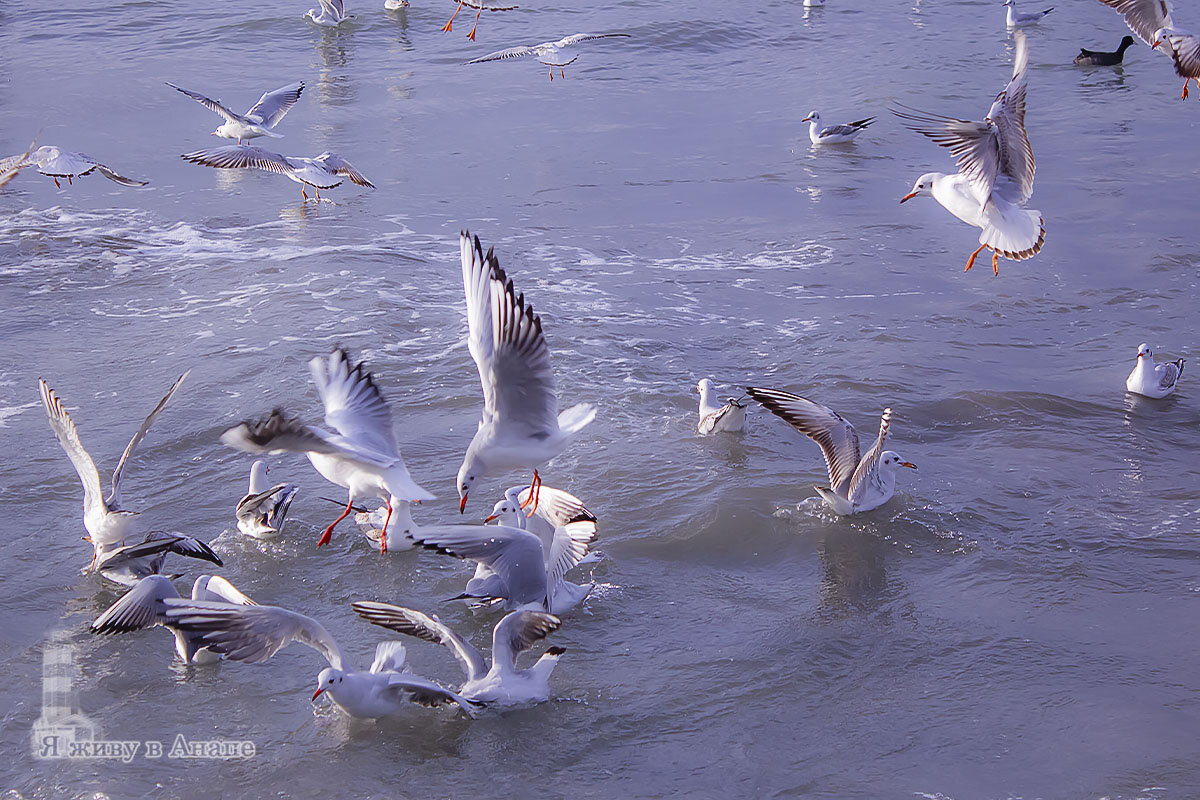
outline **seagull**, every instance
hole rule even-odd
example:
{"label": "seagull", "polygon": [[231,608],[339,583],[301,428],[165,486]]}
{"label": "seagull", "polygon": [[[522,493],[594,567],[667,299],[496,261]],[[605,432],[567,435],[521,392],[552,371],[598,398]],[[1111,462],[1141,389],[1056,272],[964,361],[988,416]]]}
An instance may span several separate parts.
{"label": "seagull", "polygon": [[890,425],[892,410],[886,407],[881,417],[878,437],[866,454],[861,454],[857,432],[852,425],[831,409],[800,396],[777,390],[749,387],[746,392],[773,413],[816,442],[821,448],[828,467],[830,487],[816,487],[816,491],[833,511],[841,516],[872,510],[890,500],[894,493],[897,466],[916,469],[916,465],[902,460],[897,452],[883,449]]}
{"label": "seagull", "polygon": [[1113,66],[1120,65],[1123,61],[1123,57],[1126,49],[1135,43],[1134,37],[1126,35],[1122,40],[1116,52],[1096,51],[1081,48],[1080,53],[1074,60],[1075,64],[1081,66]]}
{"label": "seagull", "polygon": [[720,405],[714,396],[714,385],[711,379],[705,377],[696,385],[699,396],[699,415],[698,432],[706,436],[715,432],[741,432],[745,430],[746,416],[745,405],[742,398],[729,398]]}
{"label": "seagull", "polygon": [[315,24],[327,27],[335,27],[347,19],[344,9],[343,0],[318,0],[319,8],[309,9],[304,16]]}
{"label": "seagull", "polygon": [[44,380],[39,378],[39,391],[53,432],[75,468],[83,487],[83,522],[95,551],[91,567],[95,567],[102,554],[121,546],[128,533],[132,518],[137,512],[124,510],[121,506],[120,484],[127,463],[155,420],[189,374],[190,370],[179,377],[145,419],[126,447],[112,475],[110,493],[106,498],[102,492],[99,473],[92,458],[82,444],[76,426],[60,400]]}
{"label": "seagull", "polygon": [[1015,0],[1004,0],[1002,5],[1007,8],[1006,23],[1009,28],[1024,27],[1038,23],[1044,17],[1054,10],[1053,7],[1038,12],[1026,13],[1021,13],[1016,10],[1016,4]]}
{"label": "seagull", "polygon": [[1127,378],[1126,387],[1128,392],[1156,399],[1163,398],[1173,393],[1183,372],[1185,360],[1179,359],[1173,362],[1159,364],[1155,363],[1151,347],[1144,342],[1138,348],[1136,365]]}
{"label": "seagull", "polygon": [[874,118],[867,118],[841,125],[835,125],[822,128],[820,124],[820,114],[814,110],[801,122],[810,122],[809,137],[813,145],[850,143],[870,125],[874,122]]}
{"label": "seagull", "polygon": [[551,614],[533,611],[515,611],[502,618],[493,629],[492,663],[489,667],[477,650],[434,616],[410,609],[385,603],[358,601],[351,606],[360,616],[373,624],[449,648],[464,670],[466,680],[457,693],[468,701],[494,707],[526,706],[546,701],[549,697],[548,681],[566,648],[550,646],[532,667],[520,670],[516,665],[517,656],[560,627],[561,619]]}
{"label": "seagull", "polygon": [[190,162],[221,169],[259,169],[281,174],[300,184],[304,202],[308,199],[304,187],[309,186],[315,189],[316,199],[320,201],[319,190],[332,188],[342,184],[342,177],[348,177],[354,184],[370,188],[376,187],[347,161],[335,153],[327,151],[314,158],[286,156],[254,146],[229,145],[221,147],[190,152],[180,156]]}
{"label": "seagull", "polygon": [[[565,573],[588,560],[597,561],[602,554],[589,554],[590,543],[596,536],[596,518],[577,497],[565,491],[545,486],[539,487],[539,502],[536,514],[529,517],[521,511],[528,504],[529,487],[517,486],[506,490],[504,498],[497,502],[484,522],[525,530],[539,537],[542,544],[544,564],[550,565],[546,580],[548,599],[545,609],[556,614],[566,613],[580,603],[595,588],[593,583],[580,585],[565,580]],[[485,583],[494,572],[489,566],[479,562],[474,579],[479,594],[488,594],[490,590]]]}
{"label": "seagull", "polygon": [[479,18],[483,10],[496,12],[516,10],[518,6],[507,6],[498,4],[495,0],[458,0],[455,12],[443,27],[443,31],[448,32],[452,31],[452,23],[463,6],[477,10],[477,14],[472,28],[467,38],[475,42],[475,34]]}
{"label": "seagull", "polygon": [[803,0],[803,7],[823,7],[825,3],[825,0]]}
{"label": "seagull", "polygon": [[291,502],[298,491],[298,487],[284,483],[269,486],[266,477],[269,469],[264,460],[256,460],[252,465],[247,493],[237,504],[235,512],[239,531],[255,538],[264,538],[276,535],[282,531]]}
{"label": "seagull", "polygon": [[1200,86],[1200,40],[1195,36],[1175,27],[1167,0],[1099,0],[1103,4],[1112,8],[1122,15],[1128,27],[1143,41],[1154,49],[1171,57],[1178,76],[1185,78],[1181,98],[1188,98],[1188,82],[1194,78]]}
{"label": "seagull", "polygon": [[[315,357],[310,362],[310,369],[324,405],[326,422],[336,433],[289,419],[278,408],[265,419],[257,422],[244,422],[222,434],[221,441],[228,446],[255,454],[290,452],[304,453],[320,474],[328,480],[349,490],[346,510],[326,528],[318,542],[320,547],[328,542],[336,525],[350,513],[356,499],[380,498],[386,501],[390,512],[403,501],[433,499],[433,495],[416,485],[403,462],[392,428],[392,414],[377,385],[363,363],[352,366],[345,350],[338,348],[326,359]],[[381,552],[387,552],[385,538],[381,544]]]}
{"label": "seagull", "polygon": [[155,531],[148,534],[141,543],[131,545],[97,546],[92,564],[80,571],[82,575],[94,571],[109,580],[130,587],[147,576],[160,575],[167,555],[173,553],[210,562],[218,566],[223,566],[223,562],[209,546],[200,540],[188,536]]}
{"label": "seagull", "polygon": [[385,10],[398,10],[410,7],[409,0],[385,0],[384,5]]}
{"label": "seagull", "polygon": [[261,664],[291,642],[299,642],[317,650],[330,665],[319,673],[313,700],[326,693],[338,707],[354,718],[377,718],[401,712],[412,703],[432,707],[455,702],[469,714],[476,710],[476,705],[455,693],[406,671],[404,646],[399,642],[382,642],[377,647],[374,661],[368,672],[347,670],[340,646],[320,622],[304,615],[276,606],[176,600],[166,600],[165,624],[181,630],[187,636],[199,635],[199,643],[230,660]]}
{"label": "seagull", "polygon": [[550,80],[553,80],[553,69],[559,68],[561,77],[565,78],[563,68],[578,59],[577,55],[567,59],[563,56],[558,56],[560,51],[586,41],[609,38],[628,38],[631,34],[623,33],[592,34],[578,33],[556,40],[528,46],[519,46],[497,51],[464,63],[471,64],[535,56],[541,64],[549,67]]}
{"label": "seagull", "polygon": [[[91,624],[90,629],[93,634],[127,633],[157,626],[167,627],[174,634],[177,654],[185,664],[212,664],[221,657],[203,645],[202,634],[186,632],[172,625],[166,616],[167,600],[181,598],[170,578],[160,575],[150,575],[140,580]],[[198,601],[215,601],[241,605],[257,605],[254,601],[238,590],[227,580],[221,576],[201,575],[193,584],[191,599]]]}
{"label": "seagull", "polygon": [[536,468],[566,449],[572,438],[596,417],[594,405],[580,403],[559,414],[549,349],[543,334],[541,321],[501,268],[491,247],[484,257],[479,239],[464,230],[460,236],[460,249],[467,308],[469,350],[479,372],[484,396],[483,416],[457,475],[461,514],[465,509],[471,485],[482,475],[515,468],[534,468],[530,515],[537,508],[537,489],[541,482]]}
{"label": "seagull", "polygon": [[1035,161],[1025,128],[1026,79],[1028,52],[1025,33],[1015,31],[1016,50],[1012,78],[993,103],[983,123],[922,112],[906,107],[906,111],[892,110],[896,115],[917,124],[907,126],[947,148],[957,157],[958,174],[927,173],[918,178],[911,192],[901,199],[901,204],[917,196],[931,196],[960,220],[982,229],[979,246],[967,260],[965,269],[970,270],[978,254],[985,248],[991,249],[994,274],[998,275],[999,256],[1014,260],[1031,258],[1041,250],[1045,235],[1044,222],[1039,211],[1022,208],[1033,192]]}
{"label": "seagull", "polygon": [[126,186],[145,186],[149,182],[124,177],[107,166],[85,154],[64,150],[56,146],[44,145],[30,152],[0,159],[0,187],[11,180],[20,170],[36,165],[40,174],[52,177],[56,187],[60,187],[59,178],[66,178],[71,185],[73,177],[81,177],[96,171],[113,182]]}
{"label": "seagull", "polygon": [[272,130],[298,101],[305,85],[302,81],[293,83],[265,93],[260,98],[244,115],[237,114],[218,100],[213,100],[205,96],[168,82],[165,84],[196,101],[225,119],[224,123],[209,134],[228,139],[236,139],[240,145],[244,140],[261,137],[283,138]]}

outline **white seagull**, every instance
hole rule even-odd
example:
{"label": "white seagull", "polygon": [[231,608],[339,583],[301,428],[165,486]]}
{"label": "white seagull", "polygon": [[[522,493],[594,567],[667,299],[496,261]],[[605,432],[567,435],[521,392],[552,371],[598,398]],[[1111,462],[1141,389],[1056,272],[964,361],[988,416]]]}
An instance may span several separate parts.
{"label": "white seagull", "polygon": [[476,710],[475,705],[457,694],[405,670],[405,647],[399,642],[382,642],[377,647],[374,661],[368,672],[347,670],[341,647],[320,622],[304,615],[274,606],[195,601],[167,600],[165,610],[166,624],[182,630],[188,636],[200,634],[199,642],[212,651],[232,660],[256,663],[265,661],[291,642],[299,642],[317,650],[330,665],[319,673],[313,700],[326,693],[335,704],[352,717],[373,719],[401,712],[413,703],[432,707],[455,702],[469,714]]}
{"label": "white seagull", "polygon": [[478,238],[463,230],[460,236],[460,250],[467,309],[469,350],[479,372],[484,398],[482,417],[456,478],[462,513],[471,487],[480,476],[509,469],[534,468],[530,515],[537,506],[538,466],[562,452],[581,429],[595,418],[596,408],[584,402],[559,413],[549,348],[544,338],[541,322],[501,268],[491,247],[485,257]]}
{"label": "white seagull", "polygon": [[110,580],[123,585],[132,586],[145,577],[162,574],[162,568],[168,554],[173,553],[210,562],[218,566],[223,566],[223,562],[209,546],[200,540],[184,535],[153,531],[140,543],[129,545],[122,544],[97,548],[91,566],[81,570],[81,574],[93,571]]}
{"label": "white seagull", "polygon": [[1144,343],[1139,346],[1135,366],[1127,378],[1126,387],[1129,392],[1156,399],[1163,398],[1173,393],[1183,372],[1185,360],[1181,359],[1167,363],[1155,364],[1153,351],[1148,344]]}
{"label": "white seagull", "polygon": [[39,173],[52,178],[56,187],[60,187],[59,178],[66,178],[71,185],[73,178],[85,176],[95,171],[112,181],[125,186],[145,186],[149,182],[124,177],[102,163],[84,154],[65,150],[53,145],[45,145],[19,155],[0,159],[0,186],[11,180],[20,170],[37,165]]}
{"label": "white seagull", "polygon": [[1142,41],[1171,58],[1178,76],[1184,78],[1181,100],[1189,97],[1188,82],[1194,78],[1200,87],[1200,38],[1175,26],[1167,0],[1100,0],[1103,4],[1112,8],[1122,15],[1127,25]]}
{"label": "white seagull", "polygon": [[475,34],[479,18],[483,10],[494,12],[517,10],[518,6],[514,5],[503,5],[493,0],[458,0],[455,12],[443,27],[442,31],[448,32],[452,31],[452,23],[463,6],[477,10],[474,25],[466,38],[475,41]]}
{"label": "white seagull", "polygon": [[475,647],[455,633],[435,616],[410,609],[385,603],[360,601],[352,604],[352,608],[363,618],[376,625],[448,647],[462,667],[467,679],[457,692],[466,700],[494,708],[530,705],[546,701],[549,697],[548,681],[566,648],[550,646],[531,668],[521,669],[516,666],[517,656],[560,627],[561,621],[553,614],[531,611],[515,611],[502,618],[493,629],[492,663],[489,667]]}
{"label": "white seagull", "polygon": [[298,101],[305,85],[302,81],[293,83],[265,93],[260,98],[245,114],[238,114],[217,100],[213,100],[205,96],[168,82],[165,84],[196,101],[225,119],[224,123],[209,134],[228,139],[236,139],[240,145],[244,140],[261,137],[282,138],[281,134],[276,133],[272,130]]}
{"label": "white seagull", "polygon": [[312,187],[316,193],[316,199],[320,201],[319,190],[337,187],[346,176],[356,185],[375,189],[374,184],[358,171],[347,161],[335,153],[327,151],[314,158],[286,156],[255,146],[239,145],[229,145],[221,147],[190,152],[180,156],[189,162],[222,169],[258,169],[281,174],[301,185],[302,197],[307,201],[305,186]]}
{"label": "white seagull", "polygon": [[744,398],[729,397],[723,404],[717,399],[712,379],[704,378],[696,385],[699,396],[699,420],[697,428],[700,434],[707,435],[716,432],[744,432],[746,421]]}
{"label": "white seagull", "polygon": [[[93,634],[125,633],[160,626],[168,628],[174,635],[177,655],[185,664],[210,664],[219,660],[220,656],[207,648],[201,640],[204,634],[186,632],[170,623],[166,615],[167,601],[181,597],[168,576],[152,575],[142,579],[95,620],[89,628]],[[197,601],[214,601],[242,605],[256,605],[253,601],[221,576],[201,575],[193,584],[191,599]]]}
{"label": "white seagull", "polygon": [[[287,418],[278,408],[263,421],[243,423],[222,433],[221,441],[228,446],[255,454],[289,452],[304,453],[319,473],[329,481],[348,489],[347,510],[326,528],[318,542],[318,547],[326,544],[337,524],[351,513],[356,499],[380,498],[386,501],[390,512],[400,502],[433,499],[433,495],[416,485],[404,464],[392,427],[392,414],[377,385],[362,363],[352,366],[345,350],[338,348],[326,359],[315,357],[310,362],[310,369],[324,405],[326,423],[337,432],[333,433]],[[381,550],[386,551],[386,539],[382,541]]]}
{"label": "white seagull", "polygon": [[874,118],[867,118],[845,124],[822,127],[820,114],[814,110],[801,121],[810,123],[809,138],[813,145],[828,144],[839,144],[851,142],[869,126],[874,122]]}
{"label": "white seagull", "polygon": [[918,178],[911,192],[901,199],[901,204],[917,196],[930,196],[959,219],[982,230],[979,239],[980,245],[967,260],[965,269],[970,270],[978,254],[985,248],[992,249],[993,273],[998,275],[998,257],[1019,260],[1030,258],[1041,250],[1045,235],[1044,222],[1039,211],[1022,208],[1033,192],[1035,161],[1025,128],[1026,82],[1028,51],[1025,34],[1019,30],[1014,33],[1016,48],[1012,78],[993,103],[984,121],[979,122],[926,113],[905,107],[906,111],[892,110],[896,115],[913,123],[909,128],[948,148],[957,159],[958,174],[928,173]]}
{"label": "white seagull", "polygon": [[264,460],[256,460],[252,465],[248,487],[248,492],[238,503],[235,510],[238,528],[241,532],[255,538],[267,538],[281,533],[292,501],[299,488],[285,483],[269,485],[266,477],[269,469]]}
{"label": "white seagull", "polygon": [[470,60],[465,64],[473,64],[532,56],[536,56],[539,63],[549,67],[550,80],[553,80],[553,69],[560,69],[560,77],[566,78],[563,68],[577,60],[578,54],[569,58],[564,55],[560,55],[560,51],[575,46],[581,42],[609,38],[628,38],[631,34],[623,33],[613,33],[595,34],[577,33],[555,41],[545,42],[534,45],[514,47],[498,51]]}
{"label": "white seagull", "polygon": [[304,16],[315,24],[327,27],[336,27],[348,18],[344,10],[343,0],[318,0],[319,8],[309,9]]}
{"label": "white seagull", "polygon": [[121,506],[120,484],[127,463],[155,420],[189,374],[190,370],[180,376],[144,420],[127,445],[112,475],[110,492],[107,497],[103,495],[99,473],[91,456],[82,444],[76,426],[60,400],[44,380],[39,378],[39,391],[52,429],[56,438],[71,461],[83,487],[83,521],[94,550],[93,567],[104,553],[119,547],[128,534],[132,518],[137,512],[124,510]]}
{"label": "white seagull", "polygon": [[1008,28],[1026,27],[1037,23],[1052,11],[1053,7],[1041,11],[1029,13],[1024,13],[1016,11],[1016,4],[1015,0],[1004,0],[1002,5],[1007,8],[1006,17],[1006,24]]}
{"label": "white seagull", "polygon": [[816,491],[833,511],[842,516],[874,509],[890,500],[895,490],[896,469],[901,466],[916,470],[916,465],[902,460],[897,452],[884,449],[892,414],[891,408],[885,408],[881,417],[878,437],[865,454],[861,453],[857,432],[852,425],[831,409],[800,396],[777,390],[749,387],[747,392],[766,408],[818,444],[823,452],[829,473],[830,487],[816,487]]}

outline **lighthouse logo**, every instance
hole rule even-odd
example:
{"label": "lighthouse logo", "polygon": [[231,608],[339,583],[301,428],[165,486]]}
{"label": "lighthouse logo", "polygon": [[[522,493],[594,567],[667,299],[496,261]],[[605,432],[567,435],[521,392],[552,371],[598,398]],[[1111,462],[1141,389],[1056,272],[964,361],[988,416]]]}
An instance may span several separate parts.
{"label": "lighthouse logo", "polygon": [[73,647],[65,641],[54,638],[46,643],[43,650],[42,713],[34,724],[32,734],[32,750],[35,757],[45,759],[66,758],[87,748],[99,738],[99,726],[80,710],[74,684],[78,676]]}

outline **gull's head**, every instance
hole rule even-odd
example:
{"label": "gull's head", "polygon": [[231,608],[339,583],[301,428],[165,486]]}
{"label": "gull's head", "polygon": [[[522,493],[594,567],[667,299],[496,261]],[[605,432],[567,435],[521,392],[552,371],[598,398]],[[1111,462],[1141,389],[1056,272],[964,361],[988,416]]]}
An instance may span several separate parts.
{"label": "gull's head", "polygon": [[814,110],[809,113],[801,122],[807,122],[820,123],[820,114]]}
{"label": "gull's head", "polygon": [[895,451],[888,450],[882,453],[880,457],[880,464],[892,471],[900,467],[910,468],[916,470],[917,466],[910,462],[903,460],[901,456]]}
{"label": "gull's head", "polygon": [[1015,4],[1014,0],[1003,0],[1005,1],[1001,4],[1006,7],[1013,7],[1016,5]]}
{"label": "gull's head", "polygon": [[312,697],[313,703],[324,692],[333,690],[342,683],[344,679],[344,675],[342,671],[327,666],[318,676],[318,686]]}
{"label": "gull's head", "polygon": [[491,514],[484,521],[484,525],[498,520],[501,525],[508,525],[515,521],[520,507],[507,497],[495,503]]}
{"label": "gull's head", "polygon": [[918,178],[909,194],[900,199],[901,204],[915,197],[924,196],[932,196],[933,188],[935,180],[940,177],[940,173],[926,173]]}
{"label": "gull's head", "polygon": [[251,470],[252,477],[265,477],[269,472],[269,468],[265,461],[260,459],[253,462]]}
{"label": "gull's head", "polygon": [[1137,356],[1139,359],[1144,357],[1149,358],[1153,357],[1153,352],[1150,346],[1146,342],[1139,345]]}
{"label": "gull's head", "polygon": [[702,395],[711,392],[715,386],[710,378],[704,378],[697,383],[697,392]]}
{"label": "gull's head", "polygon": [[1168,36],[1174,32],[1171,28],[1164,27],[1156,30],[1152,38],[1151,43],[1152,48],[1156,49],[1165,42]]}
{"label": "gull's head", "polygon": [[468,497],[469,490],[478,476],[479,471],[469,453],[468,456],[464,461],[457,475],[457,486],[460,499],[460,514],[464,512]]}

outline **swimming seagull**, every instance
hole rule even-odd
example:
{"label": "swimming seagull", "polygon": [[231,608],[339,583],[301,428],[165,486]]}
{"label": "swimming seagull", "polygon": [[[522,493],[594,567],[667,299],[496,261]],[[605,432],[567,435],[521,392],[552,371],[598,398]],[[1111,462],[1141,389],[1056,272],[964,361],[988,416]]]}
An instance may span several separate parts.
{"label": "swimming seagull", "polygon": [[927,173],[918,178],[911,192],[901,199],[901,204],[917,196],[931,196],[960,220],[982,229],[979,239],[980,245],[967,260],[965,269],[970,270],[979,252],[985,248],[992,249],[993,273],[998,275],[999,256],[1014,260],[1031,258],[1041,250],[1045,235],[1044,222],[1039,211],[1022,208],[1033,192],[1035,161],[1025,128],[1026,83],[1028,52],[1025,34],[1019,30],[1014,33],[1016,48],[1012,78],[993,103],[983,123],[923,112],[904,106],[905,111],[893,110],[896,115],[915,124],[908,127],[947,148],[957,157],[958,174]]}
{"label": "swimming seagull", "polygon": [[81,575],[93,571],[107,579],[130,587],[147,576],[160,575],[167,555],[171,553],[207,561],[218,566],[223,566],[223,561],[207,544],[190,536],[154,531],[149,533],[141,543],[130,545],[121,544],[97,548],[92,565],[81,570]]}
{"label": "swimming seagull", "polygon": [[[167,600],[181,598],[168,576],[152,575],[140,580],[91,624],[90,629],[93,634],[127,633],[157,626],[167,627],[174,635],[177,654],[185,664],[209,664],[218,661],[220,656],[207,648],[202,642],[203,634],[185,631],[172,625],[166,616]],[[253,601],[221,576],[201,575],[193,584],[191,599],[198,601],[216,601],[242,605],[256,605]]]}
{"label": "swimming seagull", "polygon": [[443,27],[443,31],[448,32],[452,31],[452,23],[463,6],[478,10],[472,29],[466,38],[475,41],[475,34],[479,18],[483,10],[495,12],[516,10],[519,6],[513,5],[509,6],[501,5],[494,0],[458,0],[455,12]]}
{"label": "swimming seagull", "polygon": [[238,527],[241,532],[256,538],[264,538],[276,535],[282,531],[292,501],[299,488],[285,483],[269,485],[266,476],[269,470],[264,460],[256,460],[252,465],[247,494],[238,502],[235,511]]}
{"label": "swimming seagull", "polygon": [[319,8],[309,9],[304,16],[316,24],[326,27],[335,27],[347,19],[344,9],[343,0],[318,0]]}
{"label": "swimming seagull", "polygon": [[746,416],[744,398],[728,398],[722,405],[715,397],[714,385],[711,379],[705,377],[696,385],[699,396],[699,420],[697,428],[699,433],[706,435],[716,432],[741,432],[745,430]]}
{"label": "swimming seagull", "polygon": [[96,171],[113,182],[127,186],[145,186],[149,182],[124,177],[107,166],[85,154],[64,150],[56,146],[46,145],[29,152],[0,160],[0,185],[9,182],[20,170],[36,165],[40,174],[53,178],[56,187],[60,187],[59,178],[66,178],[71,185],[73,177],[81,177]]}
{"label": "swimming seagull", "polygon": [[816,491],[833,511],[842,516],[873,509],[887,502],[894,494],[897,467],[916,469],[916,465],[902,460],[897,452],[883,449],[890,426],[892,410],[886,407],[881,417],[878,437],[865,454],[861,453],[857,432],[851,424],[829,408],[803,397],[778,390],[749,387],[746,392],[770,411],[816,442],[822,449],[829,473],[830,487],[816,487]]}
{"label": "swimming seagull", "polygon": [[228,139],[237,139],[239,145],[243,140],[261,137],[283,138],[272,130],[298,101],[305,85],[302,81],[293,83],[265,93],[260,98],[244,115],[238,114],[216,100],[167,82],[168,86],[191,98],[224,118],[225,122],[209,134]]}
{"label": "swimming seagull", "polygon": [[1023,27],[1035,24],[1055,9],[1052,7],[1039,12],[1025,13],[1017,12],[1015,0],[1004,0],[1002,5],[1007,8],[1006,23],[1009,28]]}
{"label": "swimming seagull", "polygon": [[484,256],[479,239],[464,230],[460,235],[460,252],[467,308],[469,350],[479,372],[484,398],[482,417],[456,478],[462,514],[472,485],[480,476],[508,469],[534,468],[529,514],[537,508],[538,497],[536,489],[541,483],[537,467],[562,452],[574,436],[595,418],[596,408],[584,402],[559,413],[549,348],[543,334],[541,322],[501,268],[491,247]]}
{"label": "swimming seagull", "polygon": [[553,80],[553,69],[559,68],[561,77],[565,78],[563,68],[577,60],[578,55],[568,58],[559,55],[560,51],[586,41],[609,38],[630,37],[628,33],[616,33],[594,34],[577,33],[558,40],[527,46],[519,46],[497,51],[464,63],[471,64],[535,56],[541,64],[549,67],[550,80]]}
{"label": "swimming seagull", "polygon": [[190,162],[221,169],[259,169],[281,174],[300,184],[304,201],[308,199],[304,186],[311,186],[316,192],[316,199],[320,201],[319,190],[336,187],[342,183],[342,178],[347,177],[355,184],[370,188],[376,187],[347,161],[335,153],[327,151],[314,158],[286,156],[254,146],[238,145],[229,145],[184,154],[180,157]]}
{"label": "swimming seagull", "polygon": [[1115,66],[1122,63],[1125,50],[1135,43],[1134,37],[1126,35],[1122,40],[1117,50],[1113,52],[1101,51],[1092,51],[1081,47],[1080,54],[1073,59],[1075,64],[1081,66]]}
{"label": "swimming seagull", "polygon": [[457,694],[406,670],[404,646],[399,642],[380,642],[369,672],[348,670],[340,646],[319,621],[277,606],[177,600],[166,600],[165,624],[179,629],[189,636],[199,635],[199,643],[228,659],[261,664],[291,642],[300,642],[318,651],[330,664],[319,673],[313,703],[321,694],[328,694],[335,704],[354,718],[377,718],[403,711],[411,704],[433,707],[455,702],[469,714],[476,710],[476,705]]}
{"label": "swimming seagull", "polygon": [[1185,359],[1179,359],[1173,362],[1159,364],[1155,363],[1151,347],[1144,343],[1139,346],[1135,366],[1127,378],[1126,387],[1129,392],[1157,399],[1163,398],[1173,393],[1184,369]]}
{"label": "swimming seagull", "polygon": [[39,378],[39,392],[53,432],[75,468],[83,487],[83,522],[94,549],[93,568],[102,554],[120,546],[127,535],[132,518],[137,512],[122,510],[120,488],[124,469],[135,450],[148,433],[150,427],[189,374],[190,370],[180,376],[144,420],[127,445],[112,475],[110,493],[106,498],[102,492],[99,473],[92,458],[82,444],[76,426],[60,400],[44,380]]}
{"label": "swimming seagull", "polygon": [[[336,433],[287,418],[278,408],[262,421],[241,423],[222,434],[221,441],[228,446],[255,454],[289,452],[304,453],[320,474],[328,480],[349,490],[346,510],[326,528],[318,542],[318,547],[326,544],[337,524],[351,513],[356,499],[380,498],[386,500],[390,513],[399,502],[433,499],[433,495],[416,485],[404,464],[392,427],[392,414],[377,385],[363,363],[352,366],[347,352],[338,347],[327,358],[315,357],[310,362],[310,369],[324,405],[325,421]],[[381,544],[381,551],[386,552],[385,538]]]}
{"label": "swimming seagull", "polygon": [[867,118],[845,124],[824,127],[820,126],[820,114],[814,110],[801,122],[810,122],[809,137],[813,145],[850,143],[870,125],[874,122],[874,118]]}
{"label": "swimming seagull", "polygon": [[1173,21],[1169,4],[1166,0],[1099,0],[1103,4],[1112,8],[1122,15],[1128,27],[1143,41],[1154,49],[1171,57],[1178,75],[1184,78],[1182,100],[1188,97],[1188,81],[1195,78],[1200,86],[1200,39],[1176,27]]}
{"label": "swimming seagull", "polygon": [[357,601],[351,606],[361,617],[375,625],[447,647],[459,662],[467,678],[457,693],[469,701],[492,707],[506,707],[530,705],[546,701],[549,697],[548,681],[566,648],[550,646],[532,667],[520,670],[516,665],[517,656],[560,627],[562,621],[554,615],[532,611],[515,611],[502,618],[494,627],[490,667],[474,647],[434,616],[411,609],[379,602]]}

